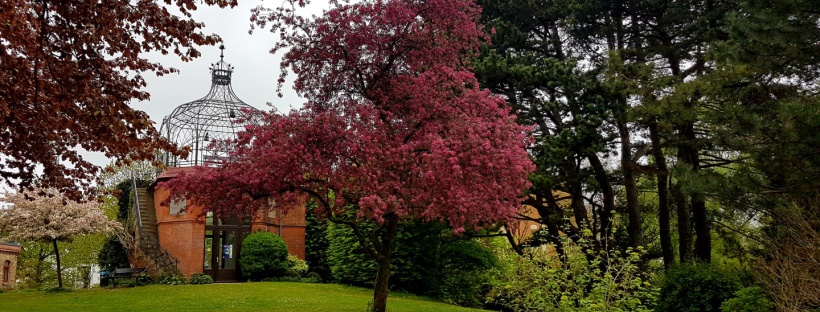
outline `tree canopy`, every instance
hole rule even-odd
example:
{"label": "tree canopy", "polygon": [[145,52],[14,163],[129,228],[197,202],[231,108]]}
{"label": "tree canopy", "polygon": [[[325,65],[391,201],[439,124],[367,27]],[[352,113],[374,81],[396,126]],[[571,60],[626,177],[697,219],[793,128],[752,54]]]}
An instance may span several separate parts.
{"label": "tree canopy", "polygon": [[[174,53],[185,62],[200,55],[195,46],[214,44],[219,40],[218,36],[201,33],[202,25],[191,18],[191,11],[196,10],[200,1],[189,0],[173,1],[183,16],[177,16],[158,1],[111,1],[9,0],[0,4],[0,90],[0,181],[29,189],[35,186],[54,188],[78,198],[81,191],[76,185],[88,187],[99,169],[79,155],[77,148],[102,153],[119,161],[152,159],[157,149],[178,150],[162,139],[145,112],[136,110],[129,106],[129,101],[149,99],[149,94],[142,89],[146,84],[143,75],[147,73],[161,75],[177,72],[174,68],[166,67],[145,57],[146,52]],[[236,0],[201,0],[205,5],[235,6]]]}
{"label": "tree canopy", "polygon": [[[470,60],[485,37],[477,22],[479,9],[473,2],[464,0],[396,1],[364,1],[353,4],[336,3],[321,16],[310,19],[298,16],[290,9],[257,9],[255,19],[281,35],[277,48],[288,48],[282,63],[284,73],[290,70],[297,74],[294,89],[308,100],[303,107],[285,114],[260,113],[261,125],[248,127],[234,143],[238,148],[220,168],[202,168],[196,173],[172,181],[170,185],[177,193],[218,214],[248,212],[267,205],[269,196],[276,198],[277,205],[308,195],[317,202],[316,213],[353,228],[365,250],[380,263],[373,310],[385,310],[390,258],[393,251],[398,222],[407,220],[442,221],[458,232],[506,220],[516,212],[533,166],[526,151],[529,127],[517,125],[504,100],[481,88],[470,70]],[[358,228],[359,221],[373,220],[380,225],[369,231]]]}
{"label": "tree canopy", "polygon": [[10,208],[0,211],[0,232],[7,233],[9,239],[21,241],[30,241],[49,242],[53,244],[56,258],[59,288],[63,286],[62,282],[60,256],[57,241],[69,241],[76,236],[96,233],[109,234],[122,227],[118,222],[109,220],[96,202],[79,203],[53,190],[34,190],[34,191],[6,194],[4,201],[13,204]]}
{"label": "tree canopy", "polygon": [[661,260],[666,268],[691,262],[711,263],[714,257],[731,258],[746,264],[755,258],[754,274],[766,271],[767,292],[782,310],[816,308],[815,293],[803,289],[818,289],[804,274],[817,274],[817,247],[818,193],[818,118],[820,111],[817,50],[820,31],[816,1],[779,1],[694,0],[676,1],[555,1],[478,0],[483,7],[482,21],[495,28],[491,45],[485,45],[475,67],[480,82],[521,111],[519,123],[534,126],[535,144],[529,149],[537,165],[527,203],[538,211],[538,217],[518,216],[542,224],[543,231],[518,247],[552,243],[560,255],[564,236],[576,241],[585,239],[584,229],[589,229],[596,243],[588,247],[595,250],[648,247],[644,261]]}

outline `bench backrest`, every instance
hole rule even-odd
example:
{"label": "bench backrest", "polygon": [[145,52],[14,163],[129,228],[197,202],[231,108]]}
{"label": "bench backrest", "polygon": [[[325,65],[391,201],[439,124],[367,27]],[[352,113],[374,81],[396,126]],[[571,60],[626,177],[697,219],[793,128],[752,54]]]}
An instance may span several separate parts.
{"label": "bench backrest", "polygon": [[119,269],[115,269],[113,273],[116,274],[130,274],[144,272],[145,270],[145,268],[117,268]]}

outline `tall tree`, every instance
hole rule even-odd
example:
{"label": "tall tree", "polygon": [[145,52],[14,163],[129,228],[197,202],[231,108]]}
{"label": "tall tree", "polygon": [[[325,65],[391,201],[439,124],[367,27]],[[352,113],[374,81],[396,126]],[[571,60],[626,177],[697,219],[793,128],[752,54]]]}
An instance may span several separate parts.
{"label": "tall tree", "polygon": [[[29,189],[35,186],[54,188],[79,198],[81,191],[75,185],[89,186],[99,169],[78,155],[77,147],[115,157],[119,161],[153,159],[156,149],[177,150],[174,146],[161,138],[146,113],[129,107],[130,100],[148,100],[149,94],[141,89],[146,85],[143,75],[150,72],[159,75],[172,73],[176,70],[144,58],[146,52],[174,53],[184,61],[200,56],[195,45],[213,44],[219,40],[218,36],[204,34],[199,30],[204,26],[190,17],[200,1],[188,0],[173,1],[183,16],[175,16],[159,1],[135,1],[124,0],[102,1],[11,0],[0,3],[0,90],[0,180],[7,184],[16,184]],[[237,0],[204,0],[206,5],[235,6]],[[37,173],[41,166],[43,174]]]}
{"label": "tall tree", "polygon": [[69,241],[75,236],[98,233],[109,234],[122,227],[118,222],[109,221],[104,212],[99,208],[97,203],[78,203],[54,191],[36,190],[35,191],[7,194],[3,200],[12,204],[11,208],[4,210],[0,214],[0,232],[7,232],[10,239],[21,241],[38,241],[52,244],[56,260],[58,287],[62,288],[61,260],[57,241]]}
{"label": "tall tree", "polygon": [[[601,79],[608,74],[609,55],[616,53],[624,38],[610,38],[614,31],[601,31],[600,23],[611,19],[604,1],[589,1],[579,5],[570,5],[562,1],[549,1],[546,6],[530,1],[487,1],[478,1],[484,6],[483,19],[496,30],[491,45],[487,46],[475,69],[481,81],[495,92],[504,95],[513,107],[521,111],[519,123],[535,126],[536,143],[531,151],[539,167],[532,179],[531,197],[525,202],[538,210],[541,222],[548,230],[550,243],[561,244],[557,236],[563,232],[577,239],[581,227],[591,230],[599,242],[597,247],[611,246],[618,211],[622,203],[616,196],[621,188],[626,187],[628,194],[636,195],[634,178],[624,179],[609,164],[623,162],[631,170],[634,159],[624,92],[614,82],[624,78]],[[630,195],[626,200],[631,220],[637,221],[637,199]],[[624,146],[621,150],[615,150],[616,144]],[[620,153],[621,161],[616,158]]]}
{"label": "tall tree", "polygon": [[[234,143],[239,148],[221,168],[201,168],[197,173],[172,181],[170,185],[177,194],[220,214],[246,212],[267,205],[267,197],[276,197],[276,204],[306,194],[319,204],[315,211],[331,221],[351,226],[366,252],[378,262],[372,310],[385,312],[388,292],[388,280],[398,224],[403,221],[443,221],[458,232],[507,219],[519,209],[520,197],[528,185],[527,176],[534,168],[526,151],[528,127],[518,126],[504,100],[481,88],[469,69],[469,57],[475,54],[484,35],[477,23],[479,8],[469,0],[391,1],[364,1],[353,4],[336,3],[320,17],[301,18],[290,9],[258,10],[256,19],[282,35],[277,48],[289,48],[281,65],[296,72],[295,90],[307,99],[304,107],[284,115],[265,113],[261,114],[262,125],[249,127]],[[367,219],[378,224],[370,230],[358,225]]]}

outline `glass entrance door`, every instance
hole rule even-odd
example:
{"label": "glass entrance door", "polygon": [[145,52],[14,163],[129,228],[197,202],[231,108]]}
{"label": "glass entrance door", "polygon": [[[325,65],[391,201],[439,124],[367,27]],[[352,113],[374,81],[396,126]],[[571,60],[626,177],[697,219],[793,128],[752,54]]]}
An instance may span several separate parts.
{"label": "glass entrance door", "polygon": [[204,248],[204,261],[203,272],[211,276],[216,282],[228,282],[240,280],[241,274],[241,269],[239,265],[239,257],[242,239],[249,233],[249,225],[243,224],[239,222],[231,222],[232,224],[223,224],[217,220],[216,225],[211,222],[212,218],[208,218],[210,219],[206,226]]}
{"label": "glass entrance door", "polygon": [[237,235],[237,230],[216,230],[212,243],[211,265],[214,271],[214,276],[215,281],[234,281],[238,280],[237,263],[238,248]]}

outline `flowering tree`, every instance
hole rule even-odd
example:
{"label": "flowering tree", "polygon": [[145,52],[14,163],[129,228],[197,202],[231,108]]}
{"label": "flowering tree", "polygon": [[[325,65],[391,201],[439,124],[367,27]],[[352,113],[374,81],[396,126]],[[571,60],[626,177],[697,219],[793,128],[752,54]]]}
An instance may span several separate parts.
{"label": "flowering tree", "polygon": [[[137,1],[121,0],[99,1],[27,0],[2,0],[0,4],[0,106],[0,182],[30,188],[38,185],[57,189],[78,199],[81,195],[76,185],[90,186],[98,168],[84,159],[76,150],[77,145],[89,151],[103,152],[107,157],[137,160],[153,159],[156,149],[177,151],[174,146],[162,139],[145,112],[135,110],[128,104],[133,100],[148,100],[149,94],[142,89],[146,84],[143,75],[147,73],[162,75],[177,71],[145,58],[145,52],[174,53],[184,62],[200,55],[195,46],[215,44],[220,37],[201,33],[202,24],[192,19],[191,12],[201,5],[235,6],[237,0],[213,0]],[[177,8],[183,16],[174,15],[167,7]],[[39,167],[44,174],[37,174]]]}
{"label": "flowering tree", "polygon": [[[504,100],[481,89],[469,68],[469,58],[475,54],[484,36],[476,21],[480,9],[469,0],[388,0],[341,4],[337,3],[321,17],[306,18],[296,15],[292,8],[256,9],[254,17],[260,27],[268,26],[282,37],[275,49],[289,48],[282,63],[283,73],[280,86],[289,69],[297,74],[294,89],[308,100],[303,107],[288,114],[260,113],[261,125],[248,127],[233,143],[237,150],[220,168],[202,168],[194,174],[184,176],[167,184],[177,197],[184,197],[220,215],[253,212],[268,205],[268,198],[275,197],[277,204],[293,202],[307,195],[318,203],[317,213],[333,221],[351,226],[364,249],[378,262],[373,311],[385,311],[390,262],[394,248],[397,224],[404,220],[443,221],[459,232],[507,219],[518,210],[521,192],[528,186],[527,176],[534,168],[525,149],[528,139],[528,128],[517,125]],[[371,231],[359,226],[364,221],[373,221],[378,225]]]}
{"label": "flowering tree", "polygon": [[10,239],[21,241],[38,241],[53,244],[56,259],[58,282],[58,287],[62,288],[61,262],[57,241],[70,241],[74,236],[97,233],[111,233],[121,228],[120,223],[109,221],[96,202],[78,203],[53,190],[35,190],[25,192],[8,194],[1,200],[13,204],[10,208],[0,211],[0,233],[8,233]]}

